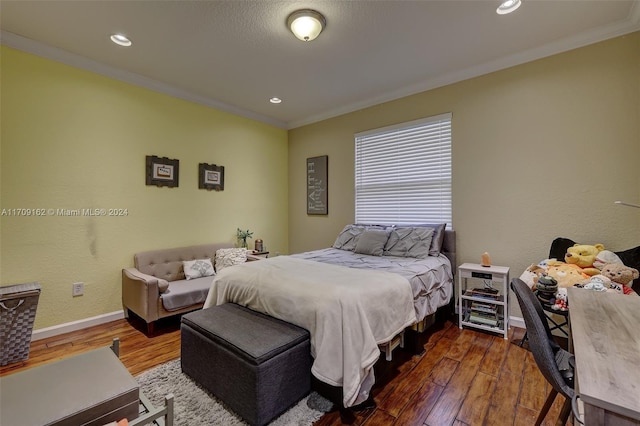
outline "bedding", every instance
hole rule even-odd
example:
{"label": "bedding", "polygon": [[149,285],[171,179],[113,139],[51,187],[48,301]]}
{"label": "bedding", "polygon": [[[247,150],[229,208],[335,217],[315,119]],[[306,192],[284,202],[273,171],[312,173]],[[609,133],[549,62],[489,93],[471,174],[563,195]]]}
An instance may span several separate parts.
{"label": "bedding", "polygon": [[407,225],[402,227],[353,224],[345,226],[331,248],[292,255],[277,257],[235,266],[219,271],[212,284],[204,307],[233,302],[297,325],[310,330],[313,361],[312,372],[318,379],[332,386],[343,387],[343,406],[349,407],[365,401],[374,382],[373,366],[380,356],[379,345],[390,345],[393,339],[407,327],[416,324],[419,330],[423,320],[450,302],[453,291],[453,270],[451,265],[455,263],[455,231],[445,231],[445,225]]}
{"label": "bedding", "polygon": [[293,257],[325,263],[340,265],[352,268],[385,271],[395,273],[407,279],[410,284],[417,321],[421,321],[427,316],[435,313],[438,308],[447,305],[453,293],[453,276],[450,261],[442,254],[421,259],[409,257],[383,256],[370,256],[340,249],[328,248],[314,251],[291,255]]}
{"label": "bedding", "polygon": [[343,388],[343,403],[346,408],[366,401],[374,381],[373,367],[380,355],[378,345],[389,341],[400,332],[417,321],[413,300],[411,284],[402,276],[392,272],[352,268],[313,261],[291,256],[280,256],[255,262],[251,262],[224,269],[216,275],[203,308],[230,302],[236,303],[294,324],[309,330],[311,337],[311,350],[314,360],[312,372],[318,379],[331,385]]}

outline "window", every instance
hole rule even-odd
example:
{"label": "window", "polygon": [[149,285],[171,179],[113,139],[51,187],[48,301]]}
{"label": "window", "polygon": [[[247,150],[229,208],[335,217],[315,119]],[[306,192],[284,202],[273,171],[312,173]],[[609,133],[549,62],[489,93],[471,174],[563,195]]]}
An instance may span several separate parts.
{"label": "window", "polygon": [[451,229],[451,112],[437,116],[355,134],[355,199],[356,223],[405,224],[436,223],[447,223],[447,227]]}

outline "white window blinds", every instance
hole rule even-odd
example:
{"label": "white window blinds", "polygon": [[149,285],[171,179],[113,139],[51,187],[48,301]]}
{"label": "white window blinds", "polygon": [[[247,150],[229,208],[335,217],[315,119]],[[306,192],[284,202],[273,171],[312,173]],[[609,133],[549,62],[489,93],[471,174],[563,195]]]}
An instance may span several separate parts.
{"label": "white window blinds", "polygon": [[451,113],[441,115],[415,121],[359,133],[355,135],[355,207],[357,223],[403,224],[438,223],[447,223],[447,227],[451,229]]}

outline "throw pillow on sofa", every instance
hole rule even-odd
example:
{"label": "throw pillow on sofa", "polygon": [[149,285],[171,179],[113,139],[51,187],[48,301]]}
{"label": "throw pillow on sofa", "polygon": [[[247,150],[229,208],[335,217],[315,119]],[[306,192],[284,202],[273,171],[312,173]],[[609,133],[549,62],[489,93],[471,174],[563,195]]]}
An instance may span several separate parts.
{"label": "throw pillow on sofa", "polygon": [[185,276],[187,280],[203,277],[216,275],[212,263],[210,259],[196,259],[198,260],[187,261],[183,261],[183,267]]}
{"label": "throw pillow on sofa", "polygon": [[218,272],[224,268],[227,267],[246,262],[247,258],[247,250],[244,248],[227,248],[225,249],[217,249],[215,256],[215,270]]}

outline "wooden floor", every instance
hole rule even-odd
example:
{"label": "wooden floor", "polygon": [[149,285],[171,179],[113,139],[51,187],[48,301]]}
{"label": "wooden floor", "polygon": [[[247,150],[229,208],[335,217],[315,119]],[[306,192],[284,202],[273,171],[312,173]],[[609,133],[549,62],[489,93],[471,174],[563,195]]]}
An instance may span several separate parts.
{"label": "wooden floor", "polygon": [[[438,323],[431,329],[426,340],[424,354],[414,355],[403,349],[394,350],[394,361],[388,362],[381,360],[376,366],[376,384],[372,391],[377,407],[351,413],[341,413],[337,410],[324,415],[314,426],[323,426],[347,424],[373,426],[406,425],[533,425],[550,389],[537,367],[530,352],[515,344],[523,337],[523,329],[512,329],[508,341],[498,336],[467,329],[461,330],[451,321],[445,320]],[[174,320],[158,325],[155,337],[149,338],[142,332],[144,324],[119,320],[107,324],[64,335],[33,342],[29,359],[0,368],[0,375],[6,375],[92,349],[109,345],[114,337],[120,338],[120,359],[134,376],[150,368],[179,357],[180,353],[179,322]],[[543,425],[553,425],[559,413],[563,398],[559,395]]]}

